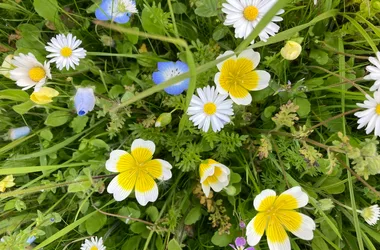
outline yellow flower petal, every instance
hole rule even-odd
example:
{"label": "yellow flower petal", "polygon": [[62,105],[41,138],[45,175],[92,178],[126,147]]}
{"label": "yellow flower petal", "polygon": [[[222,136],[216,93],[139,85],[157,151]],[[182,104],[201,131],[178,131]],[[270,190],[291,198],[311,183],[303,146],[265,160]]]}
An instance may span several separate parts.
{"label": "yellow flower petal", "polygon": [[306,193],[302,191],[300,187],[298,186],[290,189],[289,189],[281,194],[276,200],[274,206],[278,209],[284,209],[288,210],[303,207],[308,203],[308,197]]}
{"label": "yellow flower petal", "polygon": [[261,238],[267,226],[267,217],[265,213],[260,213],[260,212],[248,223],[247,228],[246,234],[247,238],[247,241],[250,246],[254,246],[257,245]]}
{"label": "yellow flower petal", "polygon": [[4,192],[6,189],[7,188],[15,186],[13,175],[9,175],[7,176],[1,181],[0,182],[0,192]]}
{"label": "yellow flower petal", "polygon": [[277,250],[277,249],[286,250],[291,249],[290,246],[290,242],[287,234],[284,228],[281,224],[277,216],[271,216],[268,222],[268,225],[266,231],[267,238],[268,244],[270,249]]}
{"label": "yellow flower petal", "polygon": [[309,217],[303,214],[290,210],[281,210],[276,213],[276,214],[281,223],[287,230],[291,232],[296,236],[302,239],[307,240],[311,240],[313,237],[313,230],[315,230],[315,222]]}
{"label": "yellow flower petal", "polygon": [[155,144],[151,141],[146,141],[141,139],[137,139],[132,143],[131,152],[132,156],[133,156],[137,163],[144,163],[152,159],[155,149]]}
{"label": "yellow flower petal", "polygon": [[149,202],[154,202],[158,197],[158,189],[156,184],[152,177],[148,174],[143,172],[140,172],[137,179],[135,187],[135,194],[136,198],[139,203],[140,204],[144,206]]}
{"label": "yellow flower petal", "polygon": [[255,197],[254,202],[254,206],[256,210],[260,212],[264,212],[270,209],[273,205],[277,197],[275,191],[268,189],[264,190],[260,193],[260,194]]}
{"label": "yellow flower petal", "polygon": [[281,50],[281,54],[285,60],[295,60],[300,54],[302,50],[302,46],[298,43],[294,41],[287,41],[285,45]]}
{"label": "yellow flower petal", "polygon": [[58,96],[59,94],[59,92],[51,88],[47,87],[43,87],[38,91],[36,91],[31,94],[30,98],[34,103],[42,105],[45,104],[47,104],[53,101],[52,98]]}

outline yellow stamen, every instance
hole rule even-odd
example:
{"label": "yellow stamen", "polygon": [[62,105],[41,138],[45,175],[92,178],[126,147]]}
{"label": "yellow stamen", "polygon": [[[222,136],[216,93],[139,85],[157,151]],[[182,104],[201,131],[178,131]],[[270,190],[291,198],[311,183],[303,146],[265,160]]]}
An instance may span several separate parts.
{"label": "yellow stamen", "polygon": [[63,47],[60,52],[61,54],[61,56],[66,57],[70,57],[72,54],[72,49],[68,47]]}
{"label": "yellow stamen", "polygon": [[98,247],[94,246],[93,246],[89,249],[92,250],[98,250]]}
{"label": "yellow stamen", "polygon": [[204,106],[204,112],[208,115],[213,115],[216,111],[217,108],[215,104],[210,102],[208,104],[207,102]]}
{"label": "yellow stamen", "polygon": [[379,116],[380,114],[380,105],[379,103],[376,107],[376,112]]}
{"label": "yellow stamen", "polygon": [[46,74],[45,70],[41,67],[34,67],[30,69],[28,73],[30,79],[35,82],[39,82],[40,81],[44,78],[45,78]]}
{"label": "yellow stamen", "polygon": [[254,21],[257,17],[259,13],[258,9],[254,6],[249,6],[245,8],[243,12],[244,18],[249,21]]}

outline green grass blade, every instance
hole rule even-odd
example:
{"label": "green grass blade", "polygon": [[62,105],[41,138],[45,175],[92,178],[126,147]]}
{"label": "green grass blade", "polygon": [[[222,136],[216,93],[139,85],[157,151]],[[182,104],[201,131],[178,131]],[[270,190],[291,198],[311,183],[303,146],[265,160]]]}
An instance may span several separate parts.
{"label": "green grass blade", "polygon": [[90,162],[84,162],[82,163],[64,164],[58,165],[38,166],[21,167],[9,168],[0,168],[0,175],[10,175],[25,174],[37,172],[52,170],[56,170],[61,168],[65,168],[81,166],[89,165],[92,163]]}

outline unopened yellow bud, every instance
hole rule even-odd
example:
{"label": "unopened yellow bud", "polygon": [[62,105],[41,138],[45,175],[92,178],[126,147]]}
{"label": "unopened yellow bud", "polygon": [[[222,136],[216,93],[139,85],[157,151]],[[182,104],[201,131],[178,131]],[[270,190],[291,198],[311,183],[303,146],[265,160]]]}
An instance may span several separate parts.
{"label": "unopened yellow bud", "polygon": [[295,60],[300,54],[302,50],[302,46],[298,43],[293,41],[287,41],[287,42],[283,48],[281,50],[281,54],[284,59],[289,60]]}

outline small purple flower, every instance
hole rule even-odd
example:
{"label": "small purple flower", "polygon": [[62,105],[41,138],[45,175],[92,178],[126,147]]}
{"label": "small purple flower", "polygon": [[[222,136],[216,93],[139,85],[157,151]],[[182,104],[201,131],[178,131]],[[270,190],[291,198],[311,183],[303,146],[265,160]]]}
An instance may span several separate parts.
{"label": "small purple flower", "polygon": [[244,221],[240,221],[239,226],[241,229],[247,228],[246,227],[246,223],[245,225]]}
{"label": "small purple flower", "polygon": [[[152,78],[155,84],[159,84],[179,75],[183,73],[185,73],[189,71],[188,65],[185,63],[181,61],[176,61],[178,62],[158,62],[158,71],[153,73]],[[184,91],[188,89],[189,82],[190,80],[189,79],[185,79],[185,80],[170,86],[164,89],[168,94],[174,95],[178,95],[182,93]]]}
{"label": "small purple flower", "polygon": [[229,245],[235,250],[254,250],[254,247],[251,247],[245,248],[246,244],[246,241],[244,237],[237,237],[235,240],[235,245],[231,244]]}
{"label": "small purple flower", "polygon": [[79,116],[83,116],[87,114],[88,112],[93,110],[95,105],[95,97],[93,88],[89,87],[85,88],[78,88],[76,94],[74,98],[74,102],[77,113]]}
{"label": "small purple flower", "polygon": [[9,129],[8,134],[9,139],[11,140],[15,140],[25,136],[29,135],[31,131],[29,127],[26,126],[22,127]]}
{"label": "small purple flower", "polygon": [[104,21],[109,20],[113,20],[114,22],[122,24],[126,23],[130,20],[130,16],[135,13],[138,13],[135,1],[131,0],[103,0],[98,9],[96,9],[95,13],[96,19]]}

